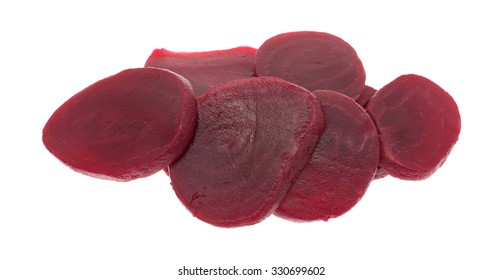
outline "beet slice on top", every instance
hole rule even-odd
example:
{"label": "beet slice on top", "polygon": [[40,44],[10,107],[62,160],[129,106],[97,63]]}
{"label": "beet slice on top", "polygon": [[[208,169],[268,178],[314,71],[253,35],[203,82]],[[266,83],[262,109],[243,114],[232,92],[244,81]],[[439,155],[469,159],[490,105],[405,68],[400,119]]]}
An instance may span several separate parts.
{"label": "beet slice on top", "polygon": [[373,178],[379,162],[380,146],[376,128],[372,120],[366,111],[352,99],[338,92],[326,90],[313,91],[321,103],[324,112],[326,127],[310,159],[290,189],[287,195],[275,212],[276,215],[290,220],[301,221],[327,220],[342,215],[352,208],[361,199]]}
{"label": "beet slice on top", "polygon": [[225,50],[221,50],[200,52],[175,52],[163,49],[155,49],[145,63],[145,67],[157,67],[171,70],[183,76],[189,80],[193,87],[195,96],[200,96],[209,89],[221,83],[242,78],[251,78],[254,74],[254,68],[256,48],[248,47],[243,46]]}
{"label": "beet slice on top", "polygon": [[256,55],[255,70],[257,76],[275,76],[302,86],[309,90],[333,90],[338,91],[356,100],[365,86],[365,73],[363,65],[356,52],[349,44],[340,38],[327,33],[310,31],[299,31],[280,34],[265,41],[259,48]]}
{"label": "beet slice on top", "polygon": [[61,161],[76,171],[99,178],[125,181],[148,176],[161,170],[180,156],[189,144],[194,131],[197,113],[197,105],[189,82],[178,74],[165,70],[153,68],[138,68],[125,70],[91,85],[69,99],[53,113],[43,129],[43,142],[48,150]]}
{"label": "beet slice on top", "polygon": [[168,168],[173,188],[180,200],[193,215],[203,221],[216,226],[225,227],[234,227],[255,224],[269,216],[277,207],[286,194],[296,176],[308,160],[324,128],[324,119],[320,103],[312,93],[301,87],[273,77],[261,77],[233,81],[217,86],[198,98],[198,123],[193,141],[186,154]]}
{"label": "beet slice on top", "polygon": [[461,120],[457,105],[451,96],[439,86],[425,77],[410,74],[401,76],[391,82],[378,91],[369,101],[366,108],[375,122],[380,135],[381,145],[381,159],[380,166],[392,176],[410,180],[420,180],[429,177],[443,164],[457,140],[461,129]]}

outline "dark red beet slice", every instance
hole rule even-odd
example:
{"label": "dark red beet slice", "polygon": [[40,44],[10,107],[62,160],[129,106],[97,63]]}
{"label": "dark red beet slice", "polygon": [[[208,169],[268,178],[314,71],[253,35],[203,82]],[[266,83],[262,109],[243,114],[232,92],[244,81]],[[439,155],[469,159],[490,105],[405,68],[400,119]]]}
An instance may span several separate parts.
{"label": "dark red beet slice", "polygon": [[358,57],[356,51],[346,42],[340,38],[327,33],[308,31],[300,31],[280,34],[269,39],[260,46],[256,55],[255,72],[257,76],[275,76],[302,86],[309,90],[336,90],[356,100],[365,85],[365,72],[362,63]]}
{"label": "dark red beet slice", "polygon": [[413,74],[401,76],[380,89],[369,101],[366,108],[374,120],[380,135],[381,143],[381,159],[380,166],[392,176],[410,180],[420,180],[429,177],[443,164],[457,140],[461,129],[461,120],[457,105],[451,96],[439,86],[426,78]]}
{"label": "dark red beet slice", "polygon": [[211,88],[221,83],[242,78],[251,78],[254,74],[254,66],[256,49],[249,47],[238,47],[230,49],[223,50],[200,52],[175,52],[162,49],[155,49],[147,60],[144,66],[151,67],[157,67],[171,70],[187,78],[191,83],[194,89],[194,95],[199,96]]}
{"label": "dark red beet slice", "polygon": [[380,147],[376,128],[368,113],[352,99],[337,92],[325,90],[313,92],[321,102],[326,122],[326,127],[311,157],[305,167],[291,187],[286,197],[280,205],[275,214],[281,217],[298,221],[326,220],[340,216],[349,210],[361,199],[373,178],[379,161]]}
{"label": "dark red beet slice", "polygon": [[162,169],[180,156],[189,144],[194,131],[197,113],[197,105],[189,82],[178,74],[165,70],[153,68],[127,69],[126,70],[97,82],[73,96],[54,112],[43,129],[43,141],[47,149],[64,163],[76,171],[99,178],[125,181],[148,176]]}
{"label": "dark red beet slice", "polygon": [[262,77],[233,81],[217,86],[198,98],[198,123],[193,141],[186,153],[169,168],[173,188],[181,201],[194,216],[212,225],[223,227],[234,227],[255,224],[269,216],[277,207],[286,194],[294,179],[308,160],[324,128],[323,112],[317,98],[310,92],[301,87],[273,77]]}
{"label": "dark red beet slice", "polygon": [[360,96],[356,100],[359,105],[363,106],[367,105],[366,104],[370,99],[376,92],[377,90],[369,86],[365,85],[364,89],[361,91]]}

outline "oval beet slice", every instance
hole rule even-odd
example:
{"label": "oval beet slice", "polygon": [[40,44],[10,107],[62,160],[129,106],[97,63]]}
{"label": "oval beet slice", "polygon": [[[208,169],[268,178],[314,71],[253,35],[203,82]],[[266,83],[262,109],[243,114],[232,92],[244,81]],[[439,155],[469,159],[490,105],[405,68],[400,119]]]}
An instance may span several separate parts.
{"label": "oval beet slice", "polygon": [[233,81],[217,86],[198,98],[198,123],[193,141],[185,154],[169,168],[173,188],[181,201],[194,216],[212,225],[223,227],[234,227],[255,224],[269,216],[277,207],[284,197],[292,182],[309,158],[322,132],[324,125],[323,113],[318,100],[312,93],[301,87],[273,77],[262,77]]}
{"label": "oval beet slice", "polygon": [[439,86],[430,80],[421,76],[411,74],[401,76],[380,89],[369,101],[366,108],[374,120],[380,135],[381,143],[381,159],[380,166],[392,176],[410,180],[420,180],[429,177],[443,164],[457,140],[461,129],[461,120],[457,105],[451,96]]}
{"label": "oval beet slice", "polygon": [[163,49],[155,49],[146,61],[145,66],[150,67],[157,67],[171,70],[183,76],[189,80],[193,87],[195,96],[200,96],[209,89],[221,83],[233,80],[252,77],[254,74],[254,66],[256,49],[251,47],[237,47],[232,49],[200,52],[175,52]]}
{"label": "oval beet slice", "polygon": [[379,140],[375,126],[367,112],[352,99],[335,91],[322,90],[314,92],[322,104],[326,123],[325,129],[310,159],[290,189],[287,195],[275,212],[277,216],[297,221],[303,221],[326,220],[337,217],[347,212],[361,199],[373,178],[379,161]]}
{"label": "oval beet slice", "polygon": [[275,76],[302,86],[312,91],[317,90],[333,90],[338,91],[356,100],[365,85],[365,72],[361,61],[358,57],[356,51],[346,42],[340,38],[327,33],[308,31],[300,31],[280,34],[269,39],[262,44],[257,51],[256,57],[255,70],[257,76]]}
{"label": "oval beet slice", "polygon": [[47,149],[56,157],[73,169],[82,173],[99,178],[125,181],[148,176],[164,168],[183,153],[190,141],[194,131],[197,112],[197,105],[189,82],[178,74],[165,70],[153,68],[127,69],[126,70],[97,82],[73,96],[54,112],[43,129],[43,141]]}

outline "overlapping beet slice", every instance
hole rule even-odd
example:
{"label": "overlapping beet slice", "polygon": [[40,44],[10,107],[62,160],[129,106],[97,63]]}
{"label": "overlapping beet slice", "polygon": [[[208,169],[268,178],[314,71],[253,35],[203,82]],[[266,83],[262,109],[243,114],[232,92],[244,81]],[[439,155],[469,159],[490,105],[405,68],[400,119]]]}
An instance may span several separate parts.
{"label": "overlapping beet slice", "polygon": [[170,71],[153,68],[138,68],[125,70],[91,85],[69,99],[53,113],[43,129],[43,142],[48,150],[64,163],[76,171],[99,178],[126,181],[150,175],[161,170],[181,155],[190,142],[196,124],[197,106],[190,84],[186,79]]}
{"label": "overlapping beet slice", "polygon": [[255,224],[268,216],[276,209],[294,180],[309,158],[324,128],[323,114],[319,101],[312,93],[301,87],[273,77],[262,77],[233,81],[217,86],[198,98],[198,123],[193,141],[185,155],[168,168],[173,187],[179,199],[194,216],[212,225],[223,227],[234,227]]}
{"label": "overlapping beet slice", "polygon": [[321,102],[326,122],[326,127],[311,157],[305,167],[291,187],[287,195],[275,212],[280,217],[298,221],[326,220],[340,216],[349,210],[361,199],[373,178],[379,162],[380,146],[376,128],[372,120],[366,111],[352,99],[338,92],[326,90],[313,91]]}
{"label": "overlapping beet slice", "polygon": [[256,76],[275,76],[302,86],[312,91],[317,90],[333,90],[338,91],[354,99],[358,98],[365,84],[365,72],[362,63],[353,47],[340,38],[329,33],[310,31],[300,31],[280,34],[273,37],[264,42],[257,50],[255,66]]}
{"label": "overlapping beet slice", "polygon": [[194,95],[199,96],[209,89],[221,83],[233,80],[252,77],[254,74],[254,68],[256,49],[251,47],[244,46],[223,50],[199,52],[176,52],[163,49],[155,49],[146,61],[145,66],[150,67],[157,67],[171,70],[187,78],[191,83],[194,89]]}
{"label": "overlapping beet slice", "polygon": [[417,75],[410,74],[401,76],[391,82],[378,91],[369,101],[366,108],[374,120],[380,135],[381,143],[381,159],[380,166],[392,176],[410,180],[420,180],[429,177],[443,164],[457,140],[461,129],[461,121],[458,107],[450,95],[442,88],[427,78]]}

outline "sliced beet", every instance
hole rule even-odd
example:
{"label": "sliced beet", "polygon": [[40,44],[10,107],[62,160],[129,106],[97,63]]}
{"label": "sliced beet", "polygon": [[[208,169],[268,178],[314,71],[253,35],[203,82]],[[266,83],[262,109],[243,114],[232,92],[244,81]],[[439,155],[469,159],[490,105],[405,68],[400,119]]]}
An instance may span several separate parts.
{"label": "sliced beet", "polygon": [[461,129],[461,120],[457,105],[451,96],[439,86],[425,77],[410,74],[401,76],[380,89],[369,101],[366,108],[374,120],[380,135],[381,143],[381,159],[380,166],[392,176],[403,179],[414,180],[420,180],[429,177],[443,164],[457,140]]}
{"label": "sliced beet", "polygon": [[290,189],[287,195],[275,212],[277,216],[297,221],[326,220],[340,216],[349,210],[361,199],[372,180],[378,164],[380,151],[379,140],[375,126],[367,112],[352,99],[335,91],[322,90],[314,92],[322,104],[326,123],[326,127],[310,159]]}
{"label": "sliced beet", "polygon": [[346,42],[340,38],[327,33],[310,31],[301,31],[279,34],[269,39],[262,44],[256,52],[255,72],[257,76],[275,76],[302,86],[309,90],[333,90],[338,91],[354,99],[358,98],[365,84],[365,72],[361,61],[358,57],[356,51]]}
{"label": "sliced beet", "polygon": [[377,90],[372,87],[365,85],[364,89],[361,91],[360,95],[356,100],[359,105],[364,106],[365,106],[370,99],[376,92]]}
{"label": "sliced beet", "polygon": [[324,128],[323,114],[319,101],[312,93],[301,87],[273,77],[262,77],[237,80],[216,86],[198,98],[198,123],[193,141],[186,153],[169,168],[172,185],[179,199],[194,216],[212,225],[223,227],[234,227],[255,224],[269,216],[277,207],[286,194],[296,176],[308,160]]}
{"label": "sliced beet", "polygon": [[171,70],[187,78],[191,83],[194,89],[194,95],[199,96],[211,88],[221,83],[242,78],[251,78],[254,74],[254,66],[256,49],[251,47],[237,47],[232,49],[200,52],[175,52],[163,49],[155,49],[145,63],[145,67],[157,67]]}
{"label": "sliced beet", "polygon": [[43,129],[43,142],[48,150],[61,161],[76,171],[99,178],[125,181],[148,176],[164,168],[181,155],[189,143],[194,131],[197,112],[197,105],[189,82],[178,74],[165,70],[153,68],[139,68],[126,70],[92,84],[69,99],[53,113]]}

